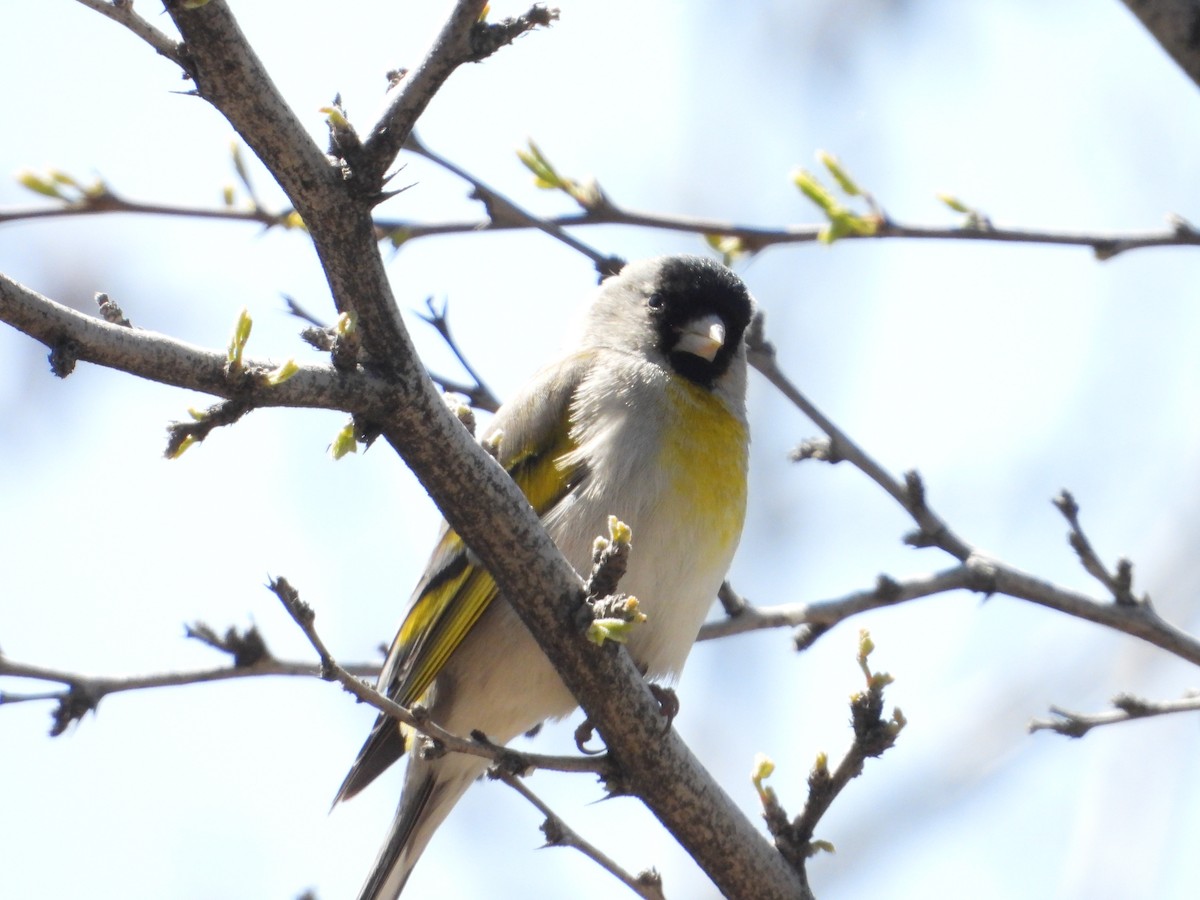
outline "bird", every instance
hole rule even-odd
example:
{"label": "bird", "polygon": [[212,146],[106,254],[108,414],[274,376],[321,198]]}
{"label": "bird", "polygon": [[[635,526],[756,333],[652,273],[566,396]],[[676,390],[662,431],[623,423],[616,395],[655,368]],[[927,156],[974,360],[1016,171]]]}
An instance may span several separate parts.
{"label": "bird", "polygon": [[[576,571],[589,572],[596,537],[606,534],[610,515],[630,526],[633,544],[619,590],[636,598],[647,620],[633,628],[625,646],[648,680],[677,677],[731,563],[745,520],[749,436],[745,400],[747,376],[745,337],[755,306],[745,283],[723,264],[701,256],[671,254],[632,263],[600,283],[574,344],[499,408],[481,438],[522,490],[550,536]],[[445,522],[378,678],[377,690],[404,706],[424,705],[432,721],[455,734],[481,733],[503,745],[544,721],[568,716],[578,705],[486,569]],[[359,900],[396,900],[434,832],[488,762],[455,752],[428,759],[413,750],[416,732],[381,713],[333,801],[351,799],[409,750],[409,760],[398,808],[386,840],[359,895]]]}

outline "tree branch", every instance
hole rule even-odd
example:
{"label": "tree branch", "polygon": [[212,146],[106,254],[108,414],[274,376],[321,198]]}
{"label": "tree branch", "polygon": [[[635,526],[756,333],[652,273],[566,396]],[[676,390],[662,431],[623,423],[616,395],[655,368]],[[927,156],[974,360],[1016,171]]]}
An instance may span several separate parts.
{"label": "tree branch", "polygon": [[519,778],[503,769],[494,768],[488,772],[489,777],[503,782],[523,797],[546,817],[542,827],[547,847],[570,847],[576,849],[620,881],[633,892],[646,900],[665,900],[660,875],[652,869],[635,876],[627,872],[606,854],[572,829]]}
{"label": "tree branch", "polygon": [[567,772],[585,772],[606,775],[612,770],[609,758],[602,756],[556,757],[539,754],[521,753],[476,737],[463,738],[444,729],[433,721],[423,707],[405,708],[357,677],[335,660],[315,629],[315,613],[284,577],[270,580],[268,586],[300,628],[320,658],[319,676],[324,680],[337,682],[357,699],[398,721],[410,725],[437,743],[440,752],[451,751],[480,757],[505,765],[512,771],[526,771],[538,768]]}
{"label": "tree branch", "polygon": [[[827,439],[805,442],[793,454],[794,460],[818,459],[832,463],[848,461],[880,486],[908,512],[919,527],[904,539],[913,547],[937,547],[960,561],[963,565],[934,577],[933,584],[913,585],[916,590],[940,585],[940,589],[951,589],[959,579],[963,587],[986,594],[999,593],[1023,599],[1138,637],[1196,665],[1200,665],[1200,641],[1159,617],[1147,598],[1125,600],[1123,595],[1114,603],[1106,603],[1054,585],[986,555],[954,533],[927,503],[924,486],[917,472],[907,472],[902,484],[831,422],[787,378],[778,367],[773,346],[764,337],[761,316],[755,322],[748,337],[751,364],[824,432]],[[873,591],[851,596],[833,608],[835,613],[891,603],[890,587],[877,585]]]}
{"label": "tree branch", "polygon": [[1077,554],[1085,570],[1104,585],[1118,604],[1130,606],[1149,602],[1149,597],[1135,598],[1132,592],[1132,563],[1123,557],[1118,561],[1116,574],[1110,573],[1094,550],[1079,521],[1079,507],[1070,492],[1064,490],[1052,501],[1071,527],[1068,541]]}
{"label": "tree branch", "polygon": [[[535,225],[518,220],[501,218],[438,223],[420,223],[382,218],[376,221],[379,228],[401,241],[434,236],[472,234],[550,226],[557,229],[609,225],[619,225],[736,239],[746,252],[756,252],[775,246],[818,242],[824,226],[801,224],[772,227],[747,225],[721,220],[632,211],[614,208],[556,216],[538,220],[543,224]],[[1104,261],[1128,251],[1158,247],[1200,247],[1200,233],[1172,214],[1170,227],[1158,230],[1138,232],[1068,232],[1033,228],[930,225],[889,221],[872,234],[847,234],[838,241],[863,241],[897,239],[1036,244],[1090,248],[1099,260]]]}
{"label": "tree branch", "polygon": [[741,604],[724,618],[704,623],[697,641],[711,640],[754,631],[782,627],[798,627],[794,642],[798,650],[807,649],[820,636],[842,621],[860,613],[940,593],[972,587],[975,578],[967,567],[960,565],[936,574],[897,581],[886,575],[880,575],[874,588],[854,592],[839,598],[813,602],[757,607],[740,597]]}
{"label": "tree branch", "polygon": [[608,775],[613,770],[607,756],[555,756],[512,750],[474,737],[466,738],[451,733],[434,724],[420,707],[407,710],[381,695],[361,679],[378,677],[380,663],[357,663],[342,665],[333,660],[312,626],[310,610],[307,624],[300,621],[306,607],[283,578],[270,586],[299,624],[321,659],[320,664],[280,660],[270,653],[256,627],[240,632],[230,627],[223,636],[201,622],[187,626],[185,635],[231,656],[231,664],[205,669],[119,677],[94,676],[11,660],[0,653],[0,676],[66,685],[66,690],[21,692],[0,691],[0,705],[50,700],[58,703],[50,736],[60,736],[73,721],[81,720],[86,713],[95,711],[101,699],[111,694],[240,679],[282,676],[337,680],[362,702],[413,726],[437,743],[442,751],[460,752],[484,758],[515,772],[541,770]]}
{"label": "tree branch", "polygon": [[[608,198],[575,214],[546,217],[534,215],[447,158],[431,150],[412,133],[403,149],[426,158],[471,184],[471,197],[484,203],[488,218],[456,222],[428,223],[381,217],[375,219],[376,238],[395,247],[419,238],[515,230],[537,229],[590,258],[603,275],[619,270],[620,262],[574,237],[567,229],[617,225],[733,239],[742,252],[757,252],[773,246],[818,242],[825,225],[800,224],[766,227],[712,219],[635,211],[619,207]],[[1089,248],[1102,261],[1132,250],[1167,247],[1200,247],[1200,233],[1187,221],[1171,213],[1168,228],[1138,232],[1068,232],[1022,227],[1000,227],[968,217],[962,225],[901,223],[887,218],[870,234],[848,233],[838,240],[945,240],[975,242],[1020,243]],[[42,218],[122,213],[251,222],[265,227],[293,228],[299,224],[293,211],[270,212],[255,202],[249,210],[230,207],[193,207],[129,200],[117,194],[102,181],[75,197],[58,196],[59,206],[18,208],[0,211],[0,224]]]}
{"label": "tree branch", "polygon": [[241,209],[230,207],[196,207],[128,200],[113,193],[106,186],[103,194],[84,196],[57,206],[21,208],[0,211],[0,224],[36,219],[122,213],[200,219],[210,219],[234,222],[250,222],[267,228],[278,227],[291,227],[290,212],[273,213],[261,208]]}
{"label": "tree branch", "polygon": [[[205,669],[120,677],[92,676],[14,661],[0,654],[0,677],[20,678],[65,685],[65,690],[20,693],[0,690],[0,705],[49,700],[56,701],[58,706],[53,715],[54,723],[50,732],[51,736],[61,735],[72,721],[80,720],[85,713],[95,710],[100,701],[108,695],[126,692],[206,683],[254,677],[277,676],[320,677],[320,668],[311,663],[279,660],[269,654],[248,665],[233,664]],[[378,672],[379,665],[351,664],[347,670],[357,675],[368,676]]]}
{"label": "tree branch", "polygon": [[229,399],[237,398],[252,407],[294,407],[334,409],[373,417],[386,415],[398,400],[393,384],[364,372],[340,372],[327,365],[299,365],[295,374],[280,383],[270,385],[264,376],[277,368],[271,361],[246,359],[238,372],[230,373],[225,352],[204,349],[156,332],[110,323],[56,303],[0,273],[0,320],[46,345],[54,355],[90,362],[157,382]]}
{"label": "tree branch", "polygon": [[1136,719],[1200,711],[1200,693],[1189,692],[1179,699],[1163,701],[1151,701],[1128,694],[1120,694],[1113,698],[1112,703],[1115,709],[1106,712],[1090,714],[1072,712],[1051,706],[1052,719],[1032,719],[1028,726],[1029,733],[1047,729],[1072,738],[1081,738],[1094,728],[1130,721]]}
{"label": "tree branch", "polygon": [[[471,197],[481,202],[489,213],[488,223],[506,223],[498,227],[532,228],[540,231],[591,259],[601,277],[616,274],[624,266],[624,261],[617,257],[606,255],[571,235],[554,220],[536,216],[518,205],[508,197],[495,190],[450,160],[431,150],[412,133],[405,145],[405,149],[431,161],[472,185]],[[383,223],[382,228],[389,235],[403,234],[406,240],[412,237],[410,230],[401,225],[399,230]]]}
{"label": "tree branch", "polygon": [[78,0],[81,4],[122,25],[155,49],[159,54],[169,59],[186,70],[185,55],[180,45],[169,36],[155,28],[133,11],[133,0]]}
{"label": "tree branch", "polygon": [[525,32],[539,25],[548,26],[558,13],[536,4],[525,15],[493,25],[481,20],[487,0],[459,0],[422,63],[399,82],[399,90],[363,145],[362,162],[366,168],[363,177],[378,192],[386,172],[409,137],[418,118],[452,73],[463,63],[480,61]]}
{"label": "tree branch", "polygon": [[889,719],[884,719],[884,690],[893,680],[887,673],[873,673],[867,663],[874,646],[868,633],[863,630],[860,634],[857,660],[866,680],[866,690],[855,693],[850,700],[851,722],[854,734],[852,745],[834,771],[830,772],[826,753],[819,754],[809,776],[809,793],[803,812],[794,820],[790,820],[773,790],[764,783],[774,769],[774,764],[764,756],[758,759],[753,777],[768,828],[781,852],[798,867],[819,851],[833,851],[832,845],[824,841],[813,841],[816,826],[838,796],[852,780],[862,774],[866,759],[879,757],[893,746],[907,721],[897,707]]}
{"label": "tree branch", "polygon": [[1191,80],[1200,87],[1200,42],[1196,39],[1200,31],[1200,0],[1122,0],[1125,4]]}
{"label": "tree branch", "polygon": [[173,3],[169,11],[189,47],[199,92],[223,112],[283,187],[310,230],[339,312],[355,313],[372,369],[393,382],[398,402],[381,424],[383,435],[403,457],[454,528],[476,552],[601,733],[614,760],[626,772],[632,788],[726,894],[793,900],[806,894],[799,876],[769,845],[689,751],[673,728],[664,733],[660,708],[627,653],[610,644],[600,648],[585,640],[574,617],[583,597],[582,582],[550,540],[520,490],[447,409],[422,370],[399,315],[382,264],[369,211],[373,200],[347,188],[303,135],[235,24],[224,0],[212,0],[195,10],[183,10]]}

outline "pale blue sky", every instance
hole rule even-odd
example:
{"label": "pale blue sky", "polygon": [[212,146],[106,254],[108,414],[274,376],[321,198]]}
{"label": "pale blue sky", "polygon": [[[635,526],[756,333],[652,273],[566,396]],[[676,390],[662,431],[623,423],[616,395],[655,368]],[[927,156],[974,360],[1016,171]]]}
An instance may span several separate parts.
{"label": "pale blue sky", "polygon": [[[568,211],[564,199],[535,192],[512,151],[532,136],[565,173],[596,176],[616,203],[770,225],[815,220],[788,173],[830,149],[899,221],[954,222],[934,193],[951,191],[1003,224],[1079,230],[1151,230],[1171,211],[1200,221],[1200,96],[1118,2],[765,2],[747,4],[563,2],[560,23],[455,76],[421,125],[428,144],[537,211]],[[1144,250],[1102,264],[1080,249],[884,241],[774,249],[738,267],[764,308],[784,366],[814,400],[893,471],[919,467],[934,505],[964,537],[1015,565],[1093,593],[1048,498],[1069,486],[1102,555],[1128,554],[1163,613],[1195,632],[1197,463],[1200,459],[1199,255],[1193,250]],[[923,601],[840,626],[799,657],[783,631],[699,646],[680,684],[680,729],[726,787],[755,816],[749,769],[759,750],[779,764],[772,784],[795,813],[816,752],[838,756],[847,744],[845,697],[860,685],[853,658],[857,627],[870,627],[909,724],[897,748],[850,787],[818,831],[839,850],[809,867],[819,898],[1186,897],[1200,875],[1195,720],[1148,722],[1096,733],[1079,743],[1023,731],[1050,704],[1095,710],[1119,689],[1171,697],[1196,684],[1195,672],[1134,641],[1012,600],[961,595]],[[343,660],[367,658],[392,632],[431,543],[438,514],[386,447],[334,464],[324,451],[343,419],[334,413],[261,411],[171,463],[161,460],[165,425],[205,399],[83,365],[63,383],[49,375],[41,346],[0,328],[0,561],[0,647],[13,659],[112,675],[211,665],[218,658],[181,636],[184,621],[259,626],[279,656],[310,655],[263,581],[286,574],[315,608],[324,638]],[[320,681],[258,681],[114,697],[64,738],[47,739],[47,705],[0,709],[0,896],[115,898],[292,898],[310,887],[324,900],[353,895],[387,828],[400,773],[328,816],[325,810],[374,715]],[[230,128],[150,49],[77,3],[60,0],[18,6],[6,14],[0,68],[7,101],[0,174],[54,166],[140,199],[215,205],[230,176]],[[241,306],[256,318],[250,353],[310,359],[278,294],[328,316],[327,290],[303,236],[209,222],[107,216],[0,227],[0,270],[57,299],[86,307],[97,289],[111,293],[137,325],[221,347]],[[815,429],[757,379],[751,389],[754,444],[750,521],[731,578],[756,603],[816,600],[948,565],[949,559],[901,546],[909,522],[879,490],[850,469],[786,463],[785,452]],[[591,287],[590,263],[538,234],[417,241],[388,262],[402,307],[448,296],[457,336],[501,396],[550,355]],[[300,4],[234,4],[241,21],[289,100],[323,144],[321,107],[339,90],[360,128],[380,105],[385,70],[417,61],[445,6],[361,1],[338,10]],[[491,783],[475,787],[437,837],[411,881],[412,896],[617,896],[623,891],[570,850],[540,851],[539,814],[509,790]],[[589,780],[539,774],[532,784],[570,823],[632,870],[657,865],[673,899],[716,896],[708,882],[633,800],[605,802]],[[382,211],[390,216],[437,220],[477,214],[460,183],[414,159],[397,180],[415,185]],[[691,237],[603,227],[582,235],[604,251],[635,257],[703,247]],[[435,368],[457,375],[434,334],[409,316],[422,352]],[[538,738],[539,750],[568,747],[571,722]],[[8,177],[0,181],[0,206],[32,202]]]}

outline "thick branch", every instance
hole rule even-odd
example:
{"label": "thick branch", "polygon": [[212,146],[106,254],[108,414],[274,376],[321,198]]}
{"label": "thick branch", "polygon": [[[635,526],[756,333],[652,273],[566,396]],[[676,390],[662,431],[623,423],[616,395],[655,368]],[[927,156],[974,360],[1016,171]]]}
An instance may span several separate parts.
{"label": "thick branch", "polygon": [[1126,5],[1192,81],[1200,87],[1200,0],[1122,0]]}
{"label": "thick branch", "polygon": [[[592,646],[578,631],[574,616],[583,595],[581,580],[549,539],[521,491],[450,413],[425,376],[400,319],[380,258],[367,202],[351,194],[329,175],[329,167],[298,130],[234,23],[224,0],[213,0],[194,10],[169,9],[190,50],[200,91],[226,115],[279,181],[310,230],[339,310],[357,312],[363,343],[375,368],[394,382],[398,402],[382,424],[383,434],[408,463],[451,524],[480,557],[600,731],[616,763],[626,771],[631,786],[727,895],[793,899],[806,895],[797,873],[780,857],[692,755],[673,729],[664,734],[660,709],[628,655],[614,646]],[[263,100],[246,95],[245,86],[265,85]],[[287,146],[289,141],[305,143],[300,149]]]}
{"label": "thick branch", "polygon": [[291,378],[273,387],[257,376],[272,370],[275,365],[263,360],[246,360],[239,375],[229,375],[226,353],[201,348],[155,332],[111,324],[55,302],[0,274],[0,320],[36,339],[56,353],[123,371],[143,378],[220,397],[244,399],[250,406],[322,408],[340,410],[373,417],[386,415],[397,403],[394,387],[382,379],[362,372],[340,373],[330,366],[302,365]]}

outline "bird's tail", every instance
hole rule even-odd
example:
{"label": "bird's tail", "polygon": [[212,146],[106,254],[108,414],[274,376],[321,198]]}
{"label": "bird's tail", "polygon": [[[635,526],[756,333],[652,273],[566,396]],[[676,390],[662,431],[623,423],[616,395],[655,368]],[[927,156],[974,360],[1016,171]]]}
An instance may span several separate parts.
{"label": "bird's tail", "polygon": [[401,799],[386,842],[381,849],[370,874],[359,893],[359,900],[397,900],[413,869],[433,834],[468,787],[482,772],[486,766],[485,760],[462,754],[452,753],[435,760],[422,760],[417,752],[410,759]]}

